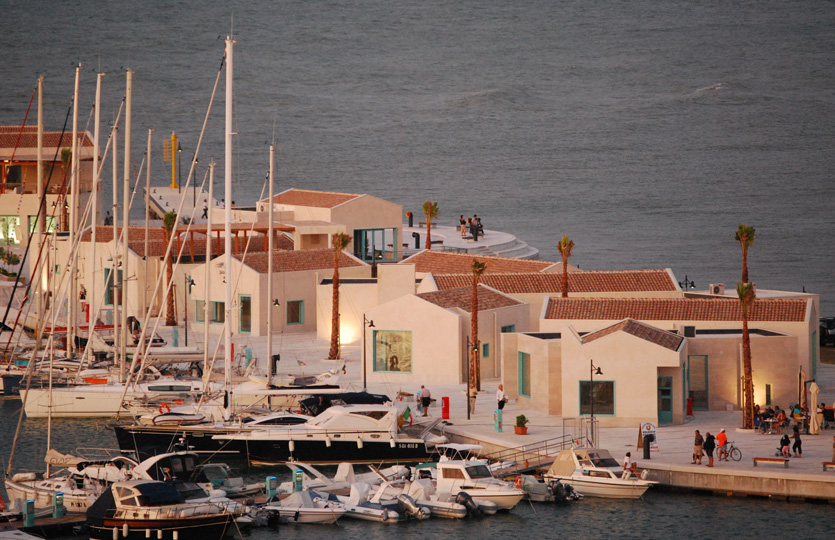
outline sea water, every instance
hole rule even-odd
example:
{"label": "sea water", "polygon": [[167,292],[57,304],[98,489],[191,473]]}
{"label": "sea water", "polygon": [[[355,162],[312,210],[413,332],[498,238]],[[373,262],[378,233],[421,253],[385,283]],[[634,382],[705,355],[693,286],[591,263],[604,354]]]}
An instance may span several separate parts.
{"label": "sea water", "polygon": [[[185,161],[176,175],[186,178],[222,60],[225,36],[236,36],[233,178],[236,204],[249,205],[262,196],[271,141],[277,145],[277,189],[299,188],[373,194],[418,213],[424,200],[438,201],[442,223],[456,224],[459,215],[480,215],[486,228],[507,231],[539,248],[544,259],[557,260],[556,241],[566,233],[577,243],[570,262],[584,269],[672,268],[680,281],[686,276],[701,289],[718,282],[732,290],[741,275],[741,252],[733,237],[739,223],[751,224],[758,232],[749,256],[751,278],[759,287],[820,293],[822,315],[835,314],[833,258],[833,149],[835,145],[835,11],[829,3],[777,0],[754,2],[633,1],[528,2],[335,0],[157,2],[67,0],[43,9],[29,0],[4,0],[0,122],[21,124],[39,74],[45,74],[46,129],[61,130],[70,104],[75,63],[82,62],[80,126],[91,131],[96,71],[105,71],[103,121],[112,122],[125,91],[125,69],[133,69],[133,167],[138,172],[149,130],[153,128],[152,172],[155,186],[170,184],[170,165],[163,162],[162,140],[177,131]],[[212,158],[218,162],[216,179],[222,181],[224,149],[223,74],[198,159],[196,179],[201,183]],[[105,165],[104,208],[110,203],[110,167]],[[34,105],[27,122],[35,125]]]}

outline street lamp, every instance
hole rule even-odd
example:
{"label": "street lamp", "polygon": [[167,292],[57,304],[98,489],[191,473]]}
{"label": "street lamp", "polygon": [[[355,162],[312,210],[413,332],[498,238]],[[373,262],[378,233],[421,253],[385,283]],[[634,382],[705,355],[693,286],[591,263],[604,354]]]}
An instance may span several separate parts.
{"label": "street lamp", "polygon": [[590,421],[592,444],[594,447],[596,444],[596,439],[594,429],[594,399],[595,397],[593,375],[603,375],[602,371],[600,367],[594,366],[592,358],[590,361],[590,390],[589,394],[590,398]]}
{"label": "street lamp", "polygon": [[695,284],[694,282],[689,280],[687,275],[685,275],[685,279],[684,280],[679,282],[679,285],[683,292],[687,292],[688,289],[693,289],[695,288]]}
{"label": "street lamp", "polygon": [[[185,312],[184,328],[185,338],[185,346],[188,347],[188,305],[189,303],[188,298],[184,298],[184,303],[183,301]],[[190,295],[192,287],[196,284],[190,275],[185,275],[186,294]]]}
{"label": "street lamp", "polygon": [[376,328],[372,320],[368,320],[363,314],[363,341],[362,339],[363,347],[362,363],[363,365],[363,390],[367,391],[366,374],[366,328]]}

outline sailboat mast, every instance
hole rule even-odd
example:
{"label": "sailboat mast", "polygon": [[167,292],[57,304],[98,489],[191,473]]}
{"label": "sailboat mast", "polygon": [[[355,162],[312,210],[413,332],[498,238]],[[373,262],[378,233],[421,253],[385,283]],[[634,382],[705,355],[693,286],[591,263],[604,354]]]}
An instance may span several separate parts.
{"label": "sailboat mast", "polygon": [[213,192],[215,163],[213,159],[209,165],[209,202],[210,208],[207,214],[206,241],[206,249],[204,283],[204,304],[203,308],[204,336],[204,348],[203,371],[204,388],[207,388],[210,376],[209,369],[209,324],[210,272],[212,252],[212,211],[214,203]]}
{"label": "sailboat mast", "polygon": [[225,136],[224,176],[225,184],[225,253],[224,259],[226,275],[225,292],[225,317],[224,321],[225,355],[225,387],[226,397],[224,401],[224,418],[229,420],[231,401],[232,344],[231,328],[232,322],[231,314],[232,308],[232,243],[231,228],[232,214],[231,210],[232,202],[232,139],[233,117],[233,47],[235,42],[230,36],[225,40],[226,70]]}
{"label": "sailboat mast", "polygon": [[96,86],[94,123],[93,178],[91,210],[91,240],[89,268],[89,281],[87,282],[89,289],[88,320],[88,339],[91,339],[97,319],[96,306],[97,289],[96,274],[96,257],[98,194],[100,177],[99,169],[101,89],[103,73],[98,73]]}
{"label": "sailboat mast", "polygon": [[[43,200],[44,194],[43,161],[43,84],[44,76],[38,77],[38,113],[37,136],[37,195],[39,203]],[[39,270],[36,265],[34,274],[36,281],[35,291],[37,295],[37,312],[39,321],[44,321],[43,300],[43,280],[39,277],[43,274],[42,265]],[[42,246],[44,239],[43,235],[44,231],[44,210],[38,212],[36,220],[36,232],[37,246]]]}
{"label": "sailboat mast", "polygon": [[[78,142],[79,88],[81,63],[76,66],[73,101],[73,118],[71,154],[71,185],[69,221],[69,246],[75,246],[78,225],[79,189],[79,156],[80,146]],[[72,264],[69,269],[70,275],[68,299],[67,350],[68,355],[72,355],[75,350],[75,342],[77,319],[77,279],[76,264]]]}
{"label": "sailboat mast", "polygon": [[118,317],[119,303],[116,298],[117,287],[116,289],[118,266],[118,143],[118,122],[115,122],[112,131],[113,150],[111,158],[112,160],[112,178],[113,190],[112,213],[112,236],[113,240],[112,255],[112,266],[110,276],[106,285],[112,292],[110,295],[113,307],[114,341],[114,349],[115,353],[118,357],[119,367],[119,383],[124,382],[124,363],[121,353],[121,342],[119,330],[119,321]]}
{"label": "sailboat mast", "polygon": [[275,306],[273,304],[273,260],[274,238],[274,161],[275,145],[271,143],[270,148],[269,179],[268,218],[269,224],[268,239],[268,263],[267,304],[268,308],[267,315],[267,343],[268,381],[272,373],[273,365],[272,354],[273,310]]}
{"label": "sailboat mast", "polygon": [[150,199],[151,171],[152,135],[153,129],[148,128],[148,132],[147,147],[146,152],[147,156],[146,163],[147,168],[146,177],[145,200],[146,204],[145,213],[144,248],[144,278],[146,285],[143,290],[143,303],[146,311],[149,307],[148,295],[149,289],[149,231],[150,209]]}
{"label": "sailboat mast", "polygon": [[123,219],[121,266],[121,310],[120,319],[122,340],[120,340],[122,365],[126,365],[127,339],[128,335],[127,326],[127,289],[126,285],[128,276],[129,217],[130,193],[131,139],[132,101],[132,70],[126,70],[126,90],[124,158],[123,195],[123,203],[122,207]]}

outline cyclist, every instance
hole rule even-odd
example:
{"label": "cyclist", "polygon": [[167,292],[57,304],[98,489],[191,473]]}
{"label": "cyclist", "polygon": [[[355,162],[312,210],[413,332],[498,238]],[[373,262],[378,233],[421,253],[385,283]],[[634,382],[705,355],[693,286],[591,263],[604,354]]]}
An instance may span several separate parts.
{"label": "cyclist", "polygon": [[722,461],[724,455],[724,460],[728,462],[727,443],[727,436],[723,427],[715,439],[717,444],[718,456],[718,460]]}

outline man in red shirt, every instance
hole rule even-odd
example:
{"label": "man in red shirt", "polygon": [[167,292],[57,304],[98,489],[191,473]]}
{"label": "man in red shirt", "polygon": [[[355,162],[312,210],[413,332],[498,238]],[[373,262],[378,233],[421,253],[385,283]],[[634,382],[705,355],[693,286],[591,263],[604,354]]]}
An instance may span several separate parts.
{"label": "man in red shirt", "polygon": [[718,450],[718,458],[720,462],[723,458],[724,454],[724,460],[728,462],[728,455],[726,450],[727,436],[724,427],[716,437],[716,441]]}

